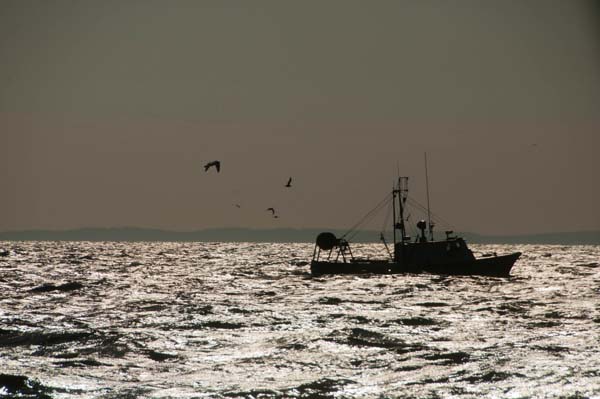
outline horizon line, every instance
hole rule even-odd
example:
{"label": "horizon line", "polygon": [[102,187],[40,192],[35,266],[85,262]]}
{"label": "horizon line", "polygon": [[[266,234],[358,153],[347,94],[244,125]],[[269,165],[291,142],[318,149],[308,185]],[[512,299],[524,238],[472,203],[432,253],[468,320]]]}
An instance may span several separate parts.
{"label": "horizon line", "polygon": [[[234,227],[216,227],[187,231],[178,231],[155,228],[127,227],[85,227],[66,229],[35,229],[6,231],[0,232],[0,241],[136,241],[155,242],[159,241],[216,242],[314,242],[318,232],[329,231],[341,236],[345,229],[301,228],[286,227],[268,228]],[[454,232],[471,243],[492,244],[553,244],[600,245],[600,230],[583,230],[579,231],[539,233],[503,234],[483,234],[471,232]],[[379,232],[375,230],[358,230],[354,236],[354,243],[370,243],[379,242]],[[443,239],[444,232],[437,232],[438,240]]]}

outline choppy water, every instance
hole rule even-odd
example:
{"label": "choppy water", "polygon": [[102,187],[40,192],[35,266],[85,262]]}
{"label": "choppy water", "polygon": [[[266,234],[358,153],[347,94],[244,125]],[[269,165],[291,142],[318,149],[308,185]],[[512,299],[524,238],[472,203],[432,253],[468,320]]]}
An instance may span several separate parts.
{"label": "choppy water", "polygon": [[[525,253],[513,268],[513,277],[507,279],[413,275],[310,277],[307,263],[314,248],[309,244],[130,243],[2,242],[0,250],[0,280],[0,387],[0,396],[71,398],[104,397],[174,397],[247,398],[448,397],[600,397],[600,246],[471,246],[475,251],[504,253],[517,250]],[[361,251],[382,253],[379,245],[362,245]]]}

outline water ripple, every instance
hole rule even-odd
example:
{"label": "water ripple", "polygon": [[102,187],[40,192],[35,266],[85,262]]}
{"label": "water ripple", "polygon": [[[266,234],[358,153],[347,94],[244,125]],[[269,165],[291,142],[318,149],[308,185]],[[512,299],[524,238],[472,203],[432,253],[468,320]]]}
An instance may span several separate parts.
{"label": "water ripple", "polygon": [[[598,329],[600,321],[600,246],[488,245],[473,246],[477,252],[524,252],[510,278],[460,277],[424,275],[336,276],[312,278],[308,271],[312,245],[237,243],[147,243],[1,242],[0,251],[0,397],[112,398],[131,397],[281,398],[418,397],[592,397],[600,395]],[[382,246],[362,244],[353,251],[380,255]]]}

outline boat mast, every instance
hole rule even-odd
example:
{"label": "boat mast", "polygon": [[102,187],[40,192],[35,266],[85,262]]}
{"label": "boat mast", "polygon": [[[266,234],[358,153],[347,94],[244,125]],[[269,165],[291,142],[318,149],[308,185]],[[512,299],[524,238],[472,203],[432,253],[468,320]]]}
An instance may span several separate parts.
{"label": "boat mast", "polygon": [[399,228],[401,235],[401,243],[404,243],[407,238],[405,226],[404,221],[404,204],[406,200],[408,192],[408,177],[399,177],[398,186],[398,191],[397,189],[398,194],[399,212],[400,212],[399,223],[395,223],[394,229]]}
{"label": "boat mast", "polygon": [[[392,214],[393,228],[393,237],[394,249],[395,251],[396,243],[396,197],[399,193],[399,189],[396,189],[394,185],[393,187],[392,196],[392,210],[393,216]],[[399,185],[400,180],[399,178],[398,185]]]}
{"label": "boat mast", "polygon": [[[400,208],[400,211],[402,208],[400,196],[401,180],[400,174],[399,161],[397,161],[397,177],[398,175],[397,189],[395,185],[393,185],[392,195],[393,193],[392,202],[393,219],[392,217],[393,224],[392,228],[393,232],[394,252],[395,251],[397,239],[396,238],[396,230],[398,227],[396,215],[396,198],[398,195]],[[403,241],[404,234],[403,233],[402,238]]]}
{"label": "boat mast", "polygon": [[[411,240],[406,235],[404,220],[404,204],[407,198],[408,192],[408,177],[398,177],[398,186],[394,188],[392,194],[393,226],[394,248],[394,254],[393,261],[398,262],[403,259],[404,245],[407,240]],[[400,242],[400,248],[398,246],[396,230],[400,230],[401,237]],[[396,216],[396,198],[398,198],[399,214],[399,222]]]}
{"label": "boat mast", "polygon": [[431,221],[430,202],[429,190],[428,177],[427,156],[426,152],[424,153],[425,169],[426,184],[427,202],[428,226],[429,226],[430,240],[432,241],[434,240],[433,233],[433,226]]}

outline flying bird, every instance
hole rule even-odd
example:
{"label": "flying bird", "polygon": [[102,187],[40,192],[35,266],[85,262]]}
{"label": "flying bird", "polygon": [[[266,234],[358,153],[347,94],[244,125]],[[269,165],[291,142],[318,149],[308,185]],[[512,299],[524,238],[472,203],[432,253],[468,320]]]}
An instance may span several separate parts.
{"label": "flying bird", "polygon": [[285,187],[289,187],[287,188],[291,187],[292,177],[290,177],[285,186]]}
{"label": "flying bird", "polygon": [[205,172],[208,171],[209,168],[213,166],[216,168],[217,172],[220,172],[220,161],[216,160],[215,161],[209,162],[208,163],[204,165]]}
{"label": "flying bird", "polygon": [[275,209],[271,207],[269,208],[267,208],[266,211],[271,211],[273,216],[275,216]]}
{"label": "flying bird", "polygon": [[241,208],[241,205],[240,204],[236,204],[235,205],[237,208]]}

